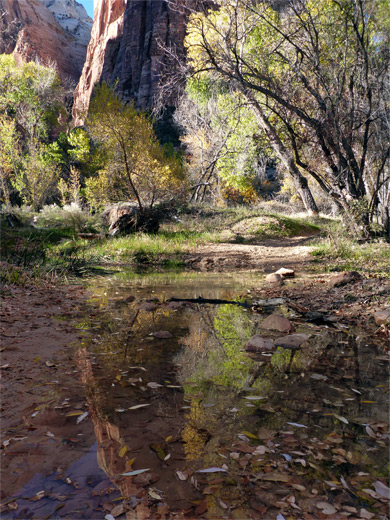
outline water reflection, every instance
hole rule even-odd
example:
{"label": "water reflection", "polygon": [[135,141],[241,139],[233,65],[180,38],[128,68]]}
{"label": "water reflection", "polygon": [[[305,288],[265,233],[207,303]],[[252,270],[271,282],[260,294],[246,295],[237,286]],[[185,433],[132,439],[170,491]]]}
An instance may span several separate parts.
{"label": "water reflection", "polygon": [[[85,384],[98,443],[99,462],[134,508],[146,503],[156,512],[157,504],[166,503],[172,511],[184,510],[209,518],[219,518],[225,514],[244,519],[250,513],[269,514],[273,511],[286,511],[293,516],[300,499],[310,511],[317,501],[331,501],[336,512],[351,507],[382,507],[381,497],[375,496],[373,481],[387,473],[386,426],[383,422],[387,403],[386,366],[379,358],[382,351],[360,331],[336,331],[297,321],[296,329],[311,336],[307,346],[292,356],[290,351],[279,349],[267,358],[247,355],[242,346],[252,335],[259,332],[259,324],[265,316],[233,305],[216,306],[169,302],[169,298],[215,297],[229,299],[245,293],[244,287],[235,288],[231,280],[223,288],[215,279],[217,292],[209,279],[196,277],[190,281],[161,279],[151,287],[143,280],[129,287],[123,282],[106,284],[97,290],[95,304],[105,311],[90,322],[91,327],[99,325],[83,354],[83,364],[90,357]],[[134,477],[122,477],[121,473],[149,468],[147,472]],[[197,473],[208,468],[217,468],[209,473]],[[157,332],[170,333],[160,339]],[[276,338],[281,333],[266,333]]]}
{"label": "water reflection", "polygon": [[[388,454],[387,412],[388,408],[387,369],[379,339],[370,338],[361,330],[337,330],[300,321],[285,304],[276,310],[292,319],[297,333],[306,333],[310,339],[296,352],[280,348],[266,355],[248,354],[243,347],[251,336],[259,334],[275,339],[284,334],[261,330],[260,325],[268,311],[255,312],[236,305],[203,305],[184,301],[200,297],[231,300],[248,296],[247,289],[258,284],[256,277],[196,274],[127,278],[124,273],[110,279],[96,279],[88,314],[80,319],[79,328],[85,331],[83,342],[76,349],[77,366],[83,385],[96,440],[97,464],[119,491],[111,507],[120,505],[129,518],[258,518],[264,520],[282,514],[286,518],[344,518],[364,510],[378,518],[386,518],[386,501],[376,490],[387,474]],[[69,508],[56,511],[57,518],[65,518]],[[94,511],[82,511],[82,518],[94,518]],[[66,475],[72,477],[71,466]]]}

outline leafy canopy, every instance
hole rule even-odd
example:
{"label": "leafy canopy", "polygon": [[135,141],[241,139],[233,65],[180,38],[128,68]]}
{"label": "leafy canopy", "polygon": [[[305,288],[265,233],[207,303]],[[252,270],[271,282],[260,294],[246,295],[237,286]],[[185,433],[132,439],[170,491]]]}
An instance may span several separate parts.
{"label": "leafy canopy", "polygon": [[147,207],[152,207],[155,203],[174,196],[182,188],[184,181],[184,171],[179,156],[170,149],[160,146],[154,133],[152,122],[145,114],[135,109],[134,103],[126,103],[115,95],[114,89],[103,82],[95,90],[86,122],[86,127],[95,144],[101,147],[104,151],[106,159],[104,166],[96,176],[86,181],[87,189],[87,196],[92,204],[96,206],[101,206],[109,202],[128,200],[135,200],[141,211]]}

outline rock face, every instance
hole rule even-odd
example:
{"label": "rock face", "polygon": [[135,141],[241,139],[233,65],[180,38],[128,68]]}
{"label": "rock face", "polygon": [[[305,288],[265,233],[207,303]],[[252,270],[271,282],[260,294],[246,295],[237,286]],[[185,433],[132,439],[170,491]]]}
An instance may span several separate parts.
{"label": "rock face", "polygon": [[24,62],[36,60],[44,64],[56,63],[59,75],[64,79],[70,78],[77,83],[80,76],[85,59],[92,21],[88,16],[83,6],[74,0],[0,0],[0,53],[13,53],[16,59]]}
{"label": "rock face", "polygon": [[137,107],[144,108],[151,107],[158,92],[161,78],[168,66],[172,69],[172,64],[164,48],[172,48],[179,54],[184,53],[184,39],[186,27],[186,14],[178,8],[182,0],[177,0],[174,10],[166,0],[101,0],[95,10],[95,19],[84,69],[75,93],[74,118],[77,125],[83,122],[83,113],[87,110],[94,85],[100,81],[117,82],[117,90],[126,99],[134,99]]}

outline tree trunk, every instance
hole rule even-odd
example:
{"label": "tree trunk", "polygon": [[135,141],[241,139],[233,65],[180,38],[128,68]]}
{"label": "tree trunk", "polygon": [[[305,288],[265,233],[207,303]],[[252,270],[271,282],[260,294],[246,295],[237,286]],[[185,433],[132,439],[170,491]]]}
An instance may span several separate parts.
{"label": "tree trunk", "polygon": [[256,99],[248,92],[244,89],[243,93],[245,97],[251,105],[254,113],[262,128],[266,134],[273,148],[293,178],[294,186],[301,198],[306,210],[309,215],[315,215],[319,213],[319,211],[306,179],[299,169],[291,155],[282,142],[274,127],[271,124]]}

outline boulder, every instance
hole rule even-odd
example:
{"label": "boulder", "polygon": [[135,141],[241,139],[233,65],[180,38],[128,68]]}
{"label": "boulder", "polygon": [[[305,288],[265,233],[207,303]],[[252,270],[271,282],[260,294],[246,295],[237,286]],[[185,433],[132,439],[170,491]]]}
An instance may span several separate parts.
{"label": "boulder", "polygon": [[288,319],[276,314],[272,314],[261,322],[260,326],[262,329],[279,331],[280,332],[286,332],[286,333],[294,331],[292,323]]}
{"label": "boulder", "polygon": [[275,349],[273,341],[269,338],[258,335],[253,335],[255,336],[251,337],[245,345],[244,348],[246,352],[259,353],[272,353]]}
{"label": "boulder", "polygon": [[130,215],[134,214],[137,210],[137,204],[127,203],[123,203],[119,203],[108,207],[103,211],[102,215],[103,221],[106,225],[111,226],[123,215]]}
{"label": "boulder", "polygon": [[355,282],[359,280],[362,280],[363,278],[361,274],[355,271],[347,271],[332,277],[330,280],[330,285],[332,288],[339,287]]}
{"label": "boulder", "polygon": [[293,278],[295,277],[295,273],[294,270],[285,268],[280,268],[279,270],[274,273],[282,276],[283,279],[288,278]]}
{"label": "boulder", "polygon": [[109,230],[109,234],[113,236],[120,234],[129,234],[137,232],[154,233],[158,232],[160,224],[160,215],[152,210],[145,210],[141,212],[138,208],[132,208],[131,213],[125,213],[118,217],[118,219],[111,224]]}
{"label": "boulder", "polygon": [[280,274],[274,273],[270,273],[272,274],[268,274],[265,278],[265,282],[266,281],[273,284],[280,284],[280,286],[283,282],[283,278]]}
{"label": "boulder", "polygon": [[287,349],[294,350],[299,349],[302,345],[308,341],[309,337],[305,334],[292,334],[287,336],[281,337],[275,340],[275,347],[281,347]]}
{"label": "boulder", "polygon": [[389,325],[390,323],[390,308],[386,309],[384,309],[374,313],[374,317],[375,321],[378,326],[385,325]]}

